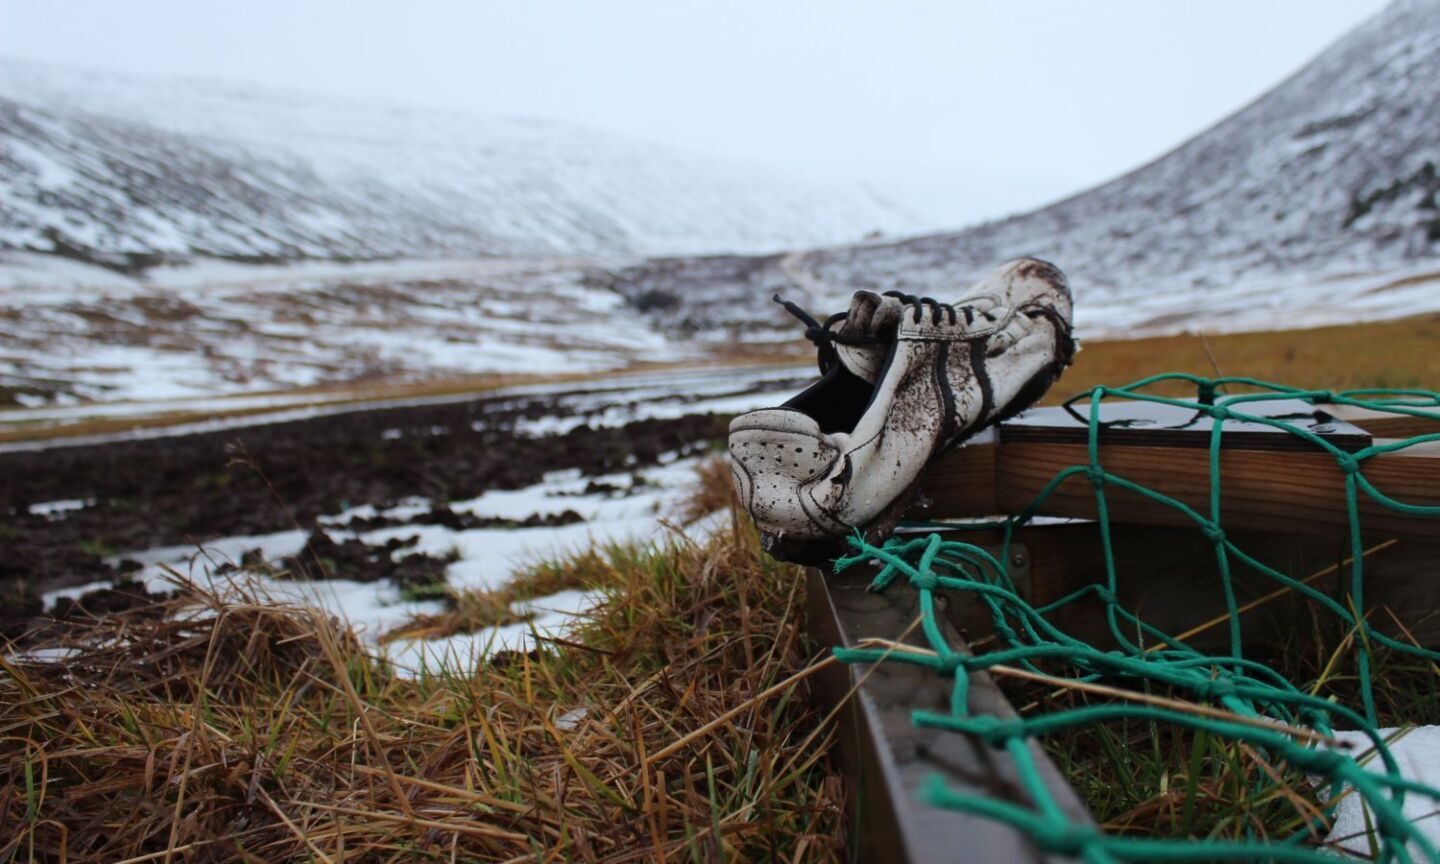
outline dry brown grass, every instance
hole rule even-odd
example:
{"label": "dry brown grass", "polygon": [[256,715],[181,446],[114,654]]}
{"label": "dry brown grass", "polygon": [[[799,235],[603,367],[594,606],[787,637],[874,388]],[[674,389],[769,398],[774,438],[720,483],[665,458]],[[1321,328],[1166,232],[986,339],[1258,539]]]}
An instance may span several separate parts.
{"label": "dry brown grass", "polygon": [[[1397,320],[1303,330],[1205,335],[1189,334],[1120,341],[1089,341],[1047,399],[1052,404],[1098,385],[1122,385],[1157,372],[1184,372],[1213,377],[1216,373],[1247,376],[1294,385],[1337,390],[1366,387],[1394,388],[1417,387],[1433,388],[1440,384],[1440,315],[1428,315]],[[1186,395],[1183,388],[1171,389],[1171,395]]]}
{"label": "dry brown grass", "polygon": [[[813,652],[798,628],[804,583],[797,569],[764,558],[749,527],[738,521],[702,546],[681,538],[654,550],[617,547],[555,568],[589,568],[578,581],[603,585],[610,597],[566,640],[529,654],[506,653],[473,668],[407,680],[373,657],[344,627],[310,610],[223,599],[193,591],[165,606],[115,615],[29,647],[71,648],[68,660],[5,659],[0,672],[0,861],[589,861],[838,860],[844,855],[842,783],[830,761],[831,736],[808,699],[806,677]],[[777,687],[799,671],[798,684]]]}
{"label": "dry brown grass", "polygon": [[702,460],[696,468],[697,477],[678,516],[682,524],[689,524],[710,514],[732,506],[734,502],[730,469],[724,459],[717,456]]}

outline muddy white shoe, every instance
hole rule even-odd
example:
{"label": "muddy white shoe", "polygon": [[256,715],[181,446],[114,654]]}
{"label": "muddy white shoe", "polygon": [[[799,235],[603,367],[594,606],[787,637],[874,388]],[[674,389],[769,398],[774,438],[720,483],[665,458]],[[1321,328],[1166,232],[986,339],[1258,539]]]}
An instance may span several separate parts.
{"label": "muddy white shoe", "polygon": [[953,305],[902,294],[857,293],[849,311],[820,324],[807,316],[807,334],[820,348],[822,377],[782,406],[743,414],[730,423],[729,462],[737,492],[760,529],[772,554],[789,560],[822,561],[843,552],[843,537],[858,530],[873,541],[886,536],[912,499],[923,470],[932,458],[988,424],[1012,416],[1038,400],[1073,358],[1072,299],[1064,275],[1050,263],[1025,258],[1002,266]]}

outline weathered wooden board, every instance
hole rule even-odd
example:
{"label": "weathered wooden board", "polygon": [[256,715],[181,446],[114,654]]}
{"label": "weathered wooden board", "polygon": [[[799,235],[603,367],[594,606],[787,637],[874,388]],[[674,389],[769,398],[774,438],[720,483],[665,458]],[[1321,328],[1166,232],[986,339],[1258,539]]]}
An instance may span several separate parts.
{"label": "weathered wooden board", "polygon": [[[1309,446],[1287,449],[1265,438],[1297,439],[1263,427],[1222,439],[1220,522],[1230,538],[1260,560],[1294,576],[1306,576],[1344,559],[1351,551],[1345,500],[1345,476],[1332,457]],[[927,472],[920,503],[907,518],[951,519],[1021,513],[1062,469],[1088,463],[1086,416],[1051,408],[1035,410],[943,458]],[[1119,602],[1166,632],[1179,633],[1225,612],[1212,543],[1186,515],[1111,483],[1106,496],[1118,560]],[[1366,605],[1376,626],[1402,637],[1390,610],[1420,639],[1440,643],[1440,595],[1440,519],[1405,516],[1374,502],[1362,492],[1359,499],[1363,547],[1397,538],[1400,543],[1367,563]],[[1189,428],[1195,412],[1136,412],[1133,403],[1106,404],[1099,447],[1100,463],[1110,472],[1182,502],[1204,517],[1210,516],[1209,431]],[[1023,527],[1015,538],[1028,549],[1026,589],[1033,604],[1042,605],[1105,578],[1099,533],[1094,524]],[[1439,441],[1364,460],[1363,473],[1382,493],[1408,503],[1440,507],[1440,445]],[[1350,408],[1345,414],[1368,428],[1348,427],[1302,403],[1277,403],[1268,414],[1325,428],[1329,440],[1351,447],[1370,443],[1369,433],[1380,430],[1412,433],[1440,431],[1440,422],[1419,418],[1393,423],[1389,416]],[[1250,645],[1293,630],[1297,617],[1311,615],[1303,600],[1288,596],[1242,618],[1245,639]],[[1090,479],[1079,473],[1064,482],[1038,510],[1039,515],[1094,520],[1099,512]],[[1078,638],[1105,643],[1109,638],[1098,602],[1062,609],[1056,622]],[[1233,571],[1241,603],[1275,589],[1275,583],[1240,565]],[[984,637],[991,629],[974,603],[955,609],[961,630]],[[1315,587],[1343,600],[1349,570],[1320,579]],[[1223,649],[1226,629],[1217,626],[1198,637],[1197,647]],[[998,537],[972,533],[965,539],[994,543]]]}
{"label": "weathered wooden board", "polygon": [[[1344,494],[1345,476],[1332,458],[1323,453],[1227,449],[1221,455],[1221,524],[1255,530],[1331,535],[1348,525]],[[1020,513],[1062,469],[1089,463],[1085,444],[1022,441],[966,446],[941,458],[927,473],[923,489],[927,506],[912,513],[909,518],[956,518]],[[1209,516],[1210,457],[1205,449],[1101,444],[1100,459],[1107,471],[1176,499]],[[1422,444],[1404,451],[1372,457],[1363,462],[1365,477],[1384,494],[1407,503],[1440,507],[1440,448]],[[1422,519],[1390,511],[1361,494],[1360,503],[1362,532],[1366,538],[1403,537],[1440,541],[1440,519]],[[1165,525],[1194,525],[1184,514],[1112,485],[1106,491],[1112,520]],[[1063,483],[1037,512],[1048,515],[1094,519],[1098,513],[1095,493],[1086,476],[1076,474]]]}
{"label": "weathered wooden board", "polygon": [[[1163,447],[1208,448],[1215,421],[1197,404],[1192,410],[1165,403],[1119,400],[1102,403],[1097,429],[1100,443]],[[1236,410],[1247,415],[1286,422],[1316,434],[1341,449],[1354,452],[1371,445],[1372,434],[1304,401],[1293,399],[1270,399],[1236,405]],[[1078,403],[1073,406],[1032,409],[1001,425],[999,438],[1002,443],[1033,441],[1052,443],[1085,443],[1089,438],[1090,403]],[[1221,443],[1226,448],[1287,451],[1313,449],[1313,444],[1270,425],[1231,418],[1221,426]]]}
{"label": "weathered wooden board", "polygon": [[[1326,413],[1360,428],[1378,438],[1403,438],[1440,433],[1440,419],[1399,414],[1358,407],[1339,405],[1326,405],[1322,407]],[[1422,409],[1439,414],[1440,409]]]}
{"label": "weathered wooden board", "polygon": [[[1174,527],[1115,523],[1111,529],[1116,561],[1118,602],[1164,632],[1179,635],[1225,614],[1226,608],[1212,544],[1197,531]],[[1405,539],[1386,546],[1365,559],[1365,601],[1373,627],[1397,638],[1407,638],[1396,618],[1423,644],[1440,644],[1440,544]],[[1021,573],[1016,586],[1032,605],[1045,605],[1090,584],[1105,584],[1106,574],[1100,535],[1094,522],[1021,527],[1015,534],[1009,565]],[[1329,570],[1310,584],[1343,604],[1350,580],[1349,543],[1345,537],[1234,531],[1230,539],[1260,561],[1299,579]],[[1271,644],[1339,622],[1293,591],[1241,615],[1243,643],[1252,646]],[[1049,620],[1074,637],[1104,647],[1114,647],[1099,600],[1090,598],[1053,611]],[[995,632],[985,609],[972,598],[954,598],[948,609],[963,638],[975,643]],[[1239,605],[1273,593],[1279,584],[1232,560],[1232,573]],[[1219,624],[1187,639],[1197,649],[1220,651],[1228,646],[1228,628]],[[999,533],[966,531],[960,538],[989,547],[999,543]]]}
{"label": "weathered wooden board", "polygon": [[[926,669],[905,663],[832,665],[820,682],[824,697],[833,705],[847,699],[841,717],[841,755],[855,785],[852,860],[890,864],[936,864],[960,861],[982,864],[1070,860],[1047,855],[1021,834],[1000,822],[924,804],[917,796],[922,783],[937,773],[952,787],[1031,806],[1022,789],[1012,760],[1005,754],[959,733],[913,726],[910,713],[917,708],[948,710],[950,683]],[[896,586],[882,595],[866,590],[874,570],[857,567],[842,574],[825,576],[812,567],[807,584],[809,632],[821,644],[852,646],[865,637],[898,639],[918,617],[917,594],[907,586]],[[1049,786],[1067,814],[1081,824],[1093,824],[1075,793],[1035,741],[1030,743]],[[1014,717],[1014,710],[989,676],[978,672],[971,677],[971,710],[1002,717]],[[941,622],[956,648],[964,648],[957,632]],[[916,631],[906,641],[924,645]]]}

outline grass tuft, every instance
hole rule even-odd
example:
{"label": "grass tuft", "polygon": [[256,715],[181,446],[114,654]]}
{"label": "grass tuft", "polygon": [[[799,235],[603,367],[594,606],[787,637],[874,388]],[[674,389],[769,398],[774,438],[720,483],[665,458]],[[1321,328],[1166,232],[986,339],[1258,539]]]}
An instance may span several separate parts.
{"label": "grass tuft", "polygon": [[64,634],[4,652],[0,675],[0,861],[293,860],[593,861],[838,860],[843,856],[843,785],[830,758],[831,730],[821,729],[804,680],[763,699],[756,696],[807,667],[814,653],[799,629],[804,586],[799,569],[763,557],[748,520],[732,519],[703,542],[677,535],[655,548],[616,546],[545,564],[520,575],[516,596],[578,585],[605,592],[605,598],[563,642],[409,680],[370,653],[346,626],[313,610],[187,589],[175,600],[77,625]]}
{"label": "grass tuft", "polygon": [[[1301,833],[1309,844],[1322,844],[1331,824],[1323,813],[1329,788],[1300,770],[1252,746],[1200,732],[1143,721],[1116,721],[1059,732],[1044,739],[1045,747],[1101,826],[1110,833],[1174,839],[1281,840]],[[1338,626],[1330,614],[1308,603],[1309,615],[1265,644],[1249,646],[1246,657],[1263,662],[1304,691],[1353,707],[1360,706],[1358,653],[1353,631]],[[1402,652],[1375,645],[1372,656],[1372,681],[1379,726],[1401,728],[1440,723],[1440,667]],[[1093,696],[1075,690],[1058,693],[1049,688],[1005,678],[999,682],[1013,703],[1037,714],[1096,703]],[[1145,690],[1150,695],[1194,698],[1187,694],[1156,686]],[[1383,607],[1375,613],[1398,623],[1399,618]],[[1134,682],[1116,681],[1117,686],[1133,688]]]}

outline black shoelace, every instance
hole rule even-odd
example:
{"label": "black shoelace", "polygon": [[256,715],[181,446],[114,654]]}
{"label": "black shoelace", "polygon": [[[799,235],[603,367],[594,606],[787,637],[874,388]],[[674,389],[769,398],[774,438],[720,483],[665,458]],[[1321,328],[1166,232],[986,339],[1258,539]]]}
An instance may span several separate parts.
{"label": "black shoelace", "polygon": [[930,309],[932,323],[939,324],[944,316],[952,326],[958,322],[957,312],[964,315],[967,325],[974,322],[974,308],[968,305],[957,307],[952,304],[942,303],[930,297],[919,297],[899,291],[886,291],[883,295],[898,299],[905,305],[911,307],[913,311],[912,319],[916,323],[922,322],[925,308]]}
{"label": "black shoelace", "polygon": [[[794,302],[784,300],[777,292],[772,298],[805,326],[804,337],[817,347],[819,369],[823,375],[839,360],[835,345],[862,346],[881,344],[887,340],[872,336],[849,336],[838,333],[831,329],[834,324],[847,318],[849,312],[839,312],[830,316],[822,323]],[[926,309],[930,310],[932,323],[939,324],[945,318],[952,325],[957,323],[959,315],[964,315],[967,325],[973,323],[976,312],[971,305],[958,306],[940,302],[932,298],[915,296],[898,291],[886,291],[883,296],[896,298],[912,310],[914,323],[921,323]]]}

